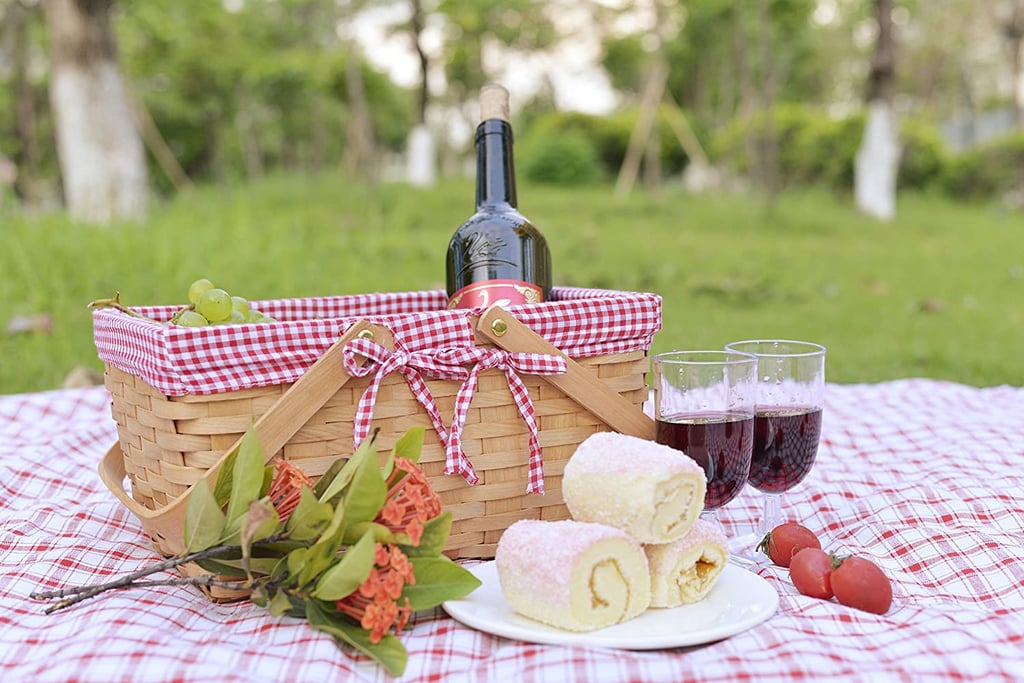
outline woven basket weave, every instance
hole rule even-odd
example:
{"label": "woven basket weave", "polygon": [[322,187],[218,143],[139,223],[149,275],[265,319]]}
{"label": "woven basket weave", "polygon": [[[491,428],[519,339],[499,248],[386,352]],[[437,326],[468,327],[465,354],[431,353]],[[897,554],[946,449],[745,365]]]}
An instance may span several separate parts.
{"label": "woven basket weave", "polygon": [[[297,382],[203,395],[168,396],[137,376],[107,362],[105,377],[120,438],[101,463],[100,472],[105,483],[139,519],[159,550],[166,555],[181,553],[184,509],[190,487],[203,478],[213,481],[224,457],[251,425],[257,430],[269,458],[288,459],[312,477],[320,476],[337,457],[351,455],[356,407],[372,377],[349,377],[339,361],[346,343],[360,335],[394,348],[389,329],[363,321],[353,325]],[[565,375],[521,375],[534,407],[543,454],[545,494],[526,494],[529,432],[514,401],[503,370],[482,370],[463,431],[463,449],[481,480],[472,487],[457,475],[444,475],[445,451],[426,413],[398,372],[382,379],[373,412],[378,451],[385,454],[411,426],[426,427],[420,464],[454,520],[446,551],[453,558],[491,558],[502,532],[518,518],[561,519],[569,516],[559,488],[564,465],[579,443],[595,432],[612,430],[653,438],[654,423],[643,413],[648,365],[646,349],[568,360]],[[566,355],[501,309],[495,307],[475,318],[479,344],[511,351]],[[452,414],[460,382],[428,379],[427,384],[442,415]],[[130,484],[130,497],[122,485],[126,474]]]}

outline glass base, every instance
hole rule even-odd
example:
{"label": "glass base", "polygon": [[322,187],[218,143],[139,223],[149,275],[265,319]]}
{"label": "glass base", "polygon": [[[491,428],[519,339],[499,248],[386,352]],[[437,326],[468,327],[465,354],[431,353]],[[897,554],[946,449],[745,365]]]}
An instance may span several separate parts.
{"label": "glass base", "polygon": [[729,559],[737,564],[748,567],[762,564],[768,561],[768,557],[757,549],[764,535],[754,531],[750,531],[746,533],[728,538]]}

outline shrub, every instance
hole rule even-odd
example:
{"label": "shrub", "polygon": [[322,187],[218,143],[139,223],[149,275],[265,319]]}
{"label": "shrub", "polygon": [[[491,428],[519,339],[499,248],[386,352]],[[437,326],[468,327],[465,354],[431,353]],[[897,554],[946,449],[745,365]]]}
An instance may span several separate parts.
{"label": "shrub", "polygon": [[[782,102],[773,108],[771,124],[778,146],[779,172],[784,186],[816,184],[839,190],[852,189],[854,160],[862,138],[865,121],[863,113],[837,119],[816,108]],[[901,122],[901,143],[903,147],[898,178],[901,188],[925,188],[940,181],[945,172],[947,157],[943,143],[934,127],[917,119]],[[754,132],[753,143],[758,144],[765,134],[768,119],[763,111],[747,119],[736,118],[714,136],[712,148],[713,159],[742,173],[749,173],[752,167],[748,145],[750,131]]]}
{"label": "shrub", "polygon": [[[600,116],[577,112],[553,112],[537,117],[531,124],[525,135],[531,138],[549,135],[559,136],[571,132],[580,133],[589,140],[594,150],[603,177],[611,178],[617,175],[625,157],[630,137],[639,117],[639,109],[631,108],[606,116]],[[670,112],[662,107],[657,114],[657,124],[661,147],[661,170],[664,175],[679,174],[688,163],[688,158],[675,135],[669,120]]]}
{"label": "shrub", "polygon": [[522,171],[524,177],[534,181],[552,184],[571,185],[581,185],[593,183],[600,179],[602,175],[593,143],[585,134],[577,130],[560,133],[548,132],[531,136],[520,153]]}
{"label": "shrub", "polygon": [[993,140],[959,155],[948,164],[943,181],[943,188],[947,194],[955,198],[975,199],[993,196],[1017,188],[1024,187],[1024,132],[1018,132]]}

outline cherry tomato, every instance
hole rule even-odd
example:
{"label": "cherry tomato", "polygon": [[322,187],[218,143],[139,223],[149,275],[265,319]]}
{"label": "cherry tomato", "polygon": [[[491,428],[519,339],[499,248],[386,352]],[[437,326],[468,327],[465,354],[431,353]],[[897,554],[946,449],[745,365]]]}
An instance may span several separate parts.
{"label": "cherry tomato", "polygon": [[833,557],[819,548],[805,548],[798,551],[792,558],[789,569],[792,582],[799,592],[807,596],[824,599],[830,599],[833,595],[831,584],[831,576],[833,569]]}
{"label": "cherry tomato", "polygon": [[890,608],[892,601],[892,589],[889,579],[878,566],[869,560],[861,557],[852,556],[841,561],[831,574],[831,586],[837,600],[844,605],[876,614],[883,614]]}
{"label": "cherry tomato", "polygon": [[757,549],[766,554],[775,565],[788,568],[792,558],[797,551],[804,548],[821,548],[820,542],[816,535],[809,529],[797,523],[789,522],[777,526],[763,538]]}

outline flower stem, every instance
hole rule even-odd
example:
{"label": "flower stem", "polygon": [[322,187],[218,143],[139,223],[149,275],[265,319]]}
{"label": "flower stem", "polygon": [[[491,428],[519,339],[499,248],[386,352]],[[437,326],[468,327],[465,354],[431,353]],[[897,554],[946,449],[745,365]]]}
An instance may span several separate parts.
{"label": "flower stem", "polygon": [[194,561],[222,556],[239,551],[239,547],[232,545],[222,545],[170,558],[132,573],[126,574],[107,582],[85,586],[70,587],[57,590],[32,592],[29,596],[31,599],[40,600],[60,599],[62,601],[44,610],[48,614],[78,603],[110,590],[145,586],[168,585],[187,585],[214,586],[232,588],[243,588],[247,581],[231,582],[217,581],[213,575],[208,575],[179,579],[139,582],[138,579]]}

